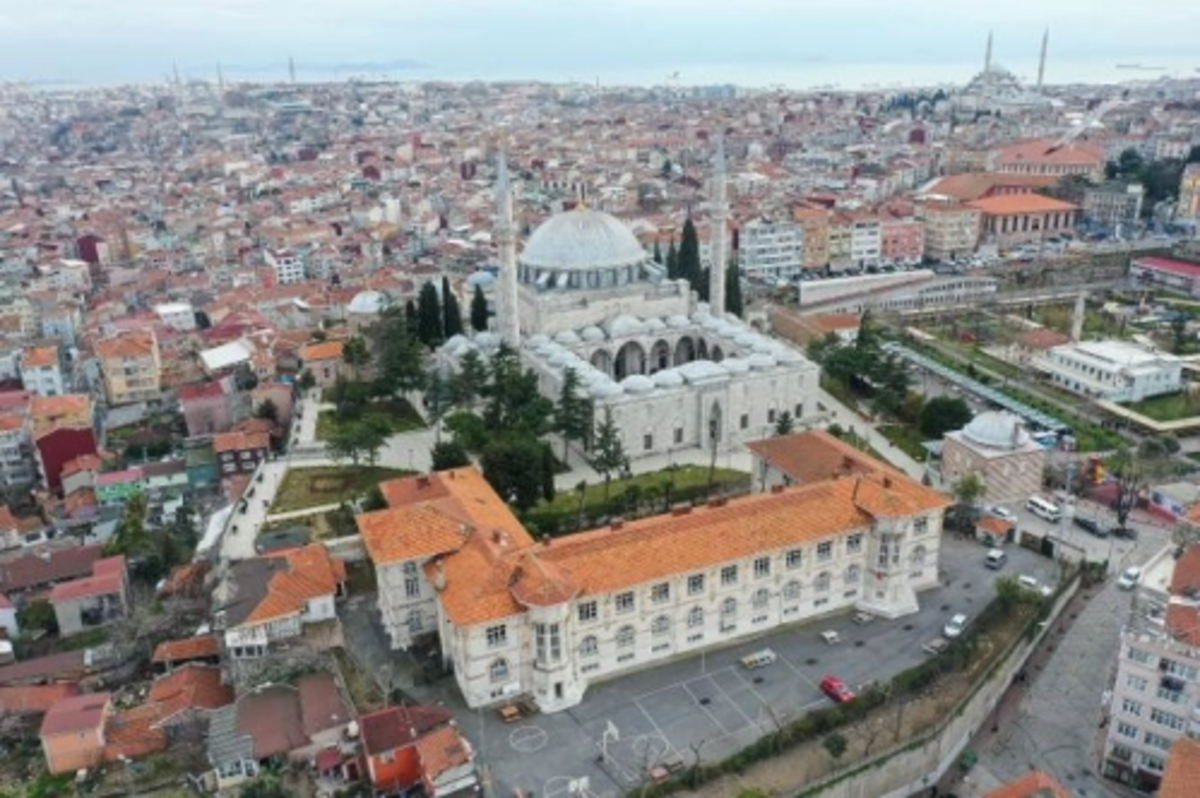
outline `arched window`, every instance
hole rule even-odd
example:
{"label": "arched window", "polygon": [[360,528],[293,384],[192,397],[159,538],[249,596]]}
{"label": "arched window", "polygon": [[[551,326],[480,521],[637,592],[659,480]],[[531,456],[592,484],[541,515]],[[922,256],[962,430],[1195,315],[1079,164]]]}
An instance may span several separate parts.
{"label": "arched window", "polygon": [[628,625],[620,628],[616,635],[616,644],[618,648],[629,648],[634,646],[635,640],[635,631],[633,627]]}
{"label": "arched window", "polygon": [[861,568],[857,565],[851,565],[845,570],[844,577],[845,582],[849,585],[857,584],[860,580],[861,576]]}
{"label": "arched window", "polygon": [[733,598],[726,598],[721,605],[721,615],[726,617],[736,615],[737,611],[737,601]]}
{"label": "arched window", "polygon": [[801,586],[799,582],[795,580],[793,580],[786,583],[782,588],[783,598],[786,600],[793,601],[798,600],[801,596]]}
{"label": "arched window", "polygon": [[659,637],[668,635],[670,632],[671,622],[668,616],[663,615],[655,618],[652,623],[651,630],[653,636]]}
{"label": "arched window", "polygon": [[494,661],[490,667],[490,678],[492,682],[500,682],[506,680],[509,676],[509,667],[507,661],[502,658]]}
{"label": "arched window", "polygon": [[819,592],[829,592],[831,585],[831,578],[829,572],[823,572],[816,577],[815,589]]}
{"label": "arched window", "polygon": [[594,636],[589,635],[582,640],[580,644],[579,650],[581,657],[593,657],[598,656],[598,639]]}
{"label": "arched window", "polygon": [[752,601],[754,609],[763,609],[769,604],[769,591],[766,589],[758,589],[753,595]]}
{"label": "arched window", "polygon": [[704,610],[699,607],[694,607],[688,612],[687,619],[687,624],[689,628],[694,628],[703,626],[704,622]]}

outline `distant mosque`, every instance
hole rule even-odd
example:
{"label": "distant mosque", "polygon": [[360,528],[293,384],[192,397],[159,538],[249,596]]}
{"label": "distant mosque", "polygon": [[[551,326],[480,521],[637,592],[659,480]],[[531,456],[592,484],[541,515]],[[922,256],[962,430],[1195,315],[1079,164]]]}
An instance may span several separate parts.
{"label": "distant mosque", "polygon": [[[472,349],[489,358],[502,342],[519,352],[523,365],[537,374],[542,395],[558,399],[566,372],[573,369],[598,421],[610,410],[630,459],[696,448],[727,448],[769,435],[784,412],[801,424],[816,417],[819,368],[787,343],[759,332],[723,310],[726,278],[721,269],[710,268],[709,303],[701,302],[686,280],[671,280],[621,220],[585,206],[553,215],[533,231],[518,256],[513,218],[513,194],[503,154],[498,165],[496,238],[500,252],[500,273],[492,288],[496,310],[494,330],[448,340],[438,355],[451,370]],[[724,147],[717,142],[709,203],[713,263],[727,263],[729,255]]]}
{"label": "distant mosque", "polygon": [[1009,114],[1013,112],[1047,109],[1054,103],[1042,94],[1048,46],[1048,29],[1042,39],[1036,86],[1032,90],[1023,86],[1015,75],[997,64],[992,60],[993,40],[992,32],[988,34],[983,71],[974,76],[964,88],[953,96],[951,101],[954,108],[961,111]]}

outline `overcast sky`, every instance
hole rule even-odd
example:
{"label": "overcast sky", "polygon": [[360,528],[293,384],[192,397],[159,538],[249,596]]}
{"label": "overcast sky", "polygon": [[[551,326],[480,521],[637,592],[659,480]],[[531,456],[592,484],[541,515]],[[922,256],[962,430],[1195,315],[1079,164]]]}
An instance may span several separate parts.
{"label": "overcast sky", "polygon": [[980,62],[988,29],[994,29],[996,59],[1003,64],[1035,60],[1043,28],[1051,28],[1051,60],[1194,57],[1200,68],[1200,0],[1144,0],[1138,3],[1107,0],[1009,0],[981,3],[947,0],[683,0],[385,0],[0,0],[0,78],[95,81],[162,78],[176,61],[184,73],[210,75],[218,60],[231,69],[281,64],[293,55],[301,72],[347,62],[382,62],[404,59],[424,62],[437,74],[478,73],[496,78],[574,70],[686,69],[690,66],[804,63],[907,64]]}

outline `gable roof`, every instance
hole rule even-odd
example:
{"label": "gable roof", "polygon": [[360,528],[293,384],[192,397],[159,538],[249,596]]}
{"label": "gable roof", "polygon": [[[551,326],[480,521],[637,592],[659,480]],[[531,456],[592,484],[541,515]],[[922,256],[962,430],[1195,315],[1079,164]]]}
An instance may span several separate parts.
{"label": "gable roof", "polygon": [[65,580],[88,576],[92,573],[93,564],[102,557],[102,544],[90,544],[53,550],[36,554],[26,554],[0,563],[0,591],[9,592],[23,590]]}
{"label": "gable roof", "polygon": [[300,349],[300,359],[306,363],[325,360],[335,360],[342,356],[344,344],[340,339],[309,344]]}
{"label": "gable roof", "polygon": [[254,558],[235,563],[230,571],[235,597],[225,608],[227,627],[232,628],[245,624],[256,624],[302,612],[308,600],[335,594],[339,583],[345,582],[346,574],[344,562],[330,554],[321,543],[313,543],[303,547],[288,550],[277,555]]}
{"label": "gable roof", "polygon": [[80,690],[77,684],[63,683],[64,684],[33,685],[16,687],[0,686],[0,713],[29,714],[47,712],[51,707],[64,699],[79,695]]}
{"label": "gable roof", "polygon": [[1052,777],[1043,772],[1035,770],[1019,778],[989,792],[984,794],[983,798],[1071,798],[1071,793]]}
{"label": "gable roof", "polygon": [[215,634],[209,634],[184,639],[165,641],[156,646],[151,660],[156,663],[169,662],[208,658],[219,656],[219,642]]}
{"label": "gable roof", "polygon": [[449,769],[470,763],[472,759],[472,750],[454,726],[446,725],[419,739],[417,743],[417,748],[424,777],[432,782]]}
{"label": "gable roof", "polygon": [[757,456],[781,471],[795,483],[806,484],[828,480],[833,477],[861,474],[892,474],[908,480],[907,476],[828,433],[821,429],[752,441],[746,444],[747,448]]}
{"label": "gable roof", "polygon": [[40,735],[44,737],[96,730],[103,724],[105,713],[110,703],[110,694],[106,692],[76,696],[66,698],[54,704],[47,712],[40,729]]}
{"label": "gable roof", "polygon": [[162,705],[161,716],[164,720],[187,709],[213,710],[232,703],[235,697],[233,687],[223,684],[221,669],[217,666],[189,663],[154,681],[148,693],[148,701]]}
{"label": "gable roof", "polygon": [[1060,212],[1078,210],[1078,205],[1037,194],[1007,194],[974,200],[966,204],[990,215],[1006,215],[1028,213]]}
{"label": "gable roof", "polygon": [[364,752],[368,755],[384,754],[412,744],[422,735],[427,732],[449,723],[453,717],[452,713],[441,707],[417,705],[413,706],[394,706],[359,717],[359,724]]}

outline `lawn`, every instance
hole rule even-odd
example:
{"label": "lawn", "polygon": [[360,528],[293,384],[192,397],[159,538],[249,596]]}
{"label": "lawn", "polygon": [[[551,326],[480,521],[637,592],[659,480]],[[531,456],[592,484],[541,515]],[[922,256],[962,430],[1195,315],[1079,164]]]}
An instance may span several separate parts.
{"label": "lawn", "polygon": [[319,466],[288,469],[269,512],[275,514],[294,511],[327,504],[335,504],[358,497],[383,480],[412,475],[412,471],[374,466]]}
{"label": "lawn", "polygon": [[[657,514],[666,511],[668,490],[671,504],[703,499],[708,488],[709,468],[697,465],[684,465],[633,476],[627,479],[613,479],[609,485],[607,507],[604,483],[588,484],[585,488],[583,514],[584,528],[593,525],[606,516],[619,514],[629,517]],[[580,496],[577,490],[560,490],[552,502],[541,502],[525,515],[526,520],[540,531],[550,533],[571,531],[579,528]],[[713,475],[713,495],[747,492],[750,488],[750,475],[737,470],[717,467]]]}
{"label": "lawn", "polygon": [[1176,393],[1157,396],[1133,403],[1129,403],[1125,405],[1130,410],[1157,421],[1171,421],[1200,415],[1200,396],[1190,395],[1185,391]]}
{"label": "lawn", "polygon": [[922,445],[924,438],[915,427],[904,424],[888,424],[877,427],[877,431],[890,442],[899,448],[919,463],[926,462],[927,452]]}
{"label": "lawn", "polygon": [[[409,402],[401,398],[393,398],[370,403],[364,410],[359,420],[370,418],[380,418],[387,424],[391,435],[426,428],[425,422]],[[326,440],[337,432],[346,421],[338,417],[335,411],[322,411],[318,416],[316,428],[316,440]]]}

